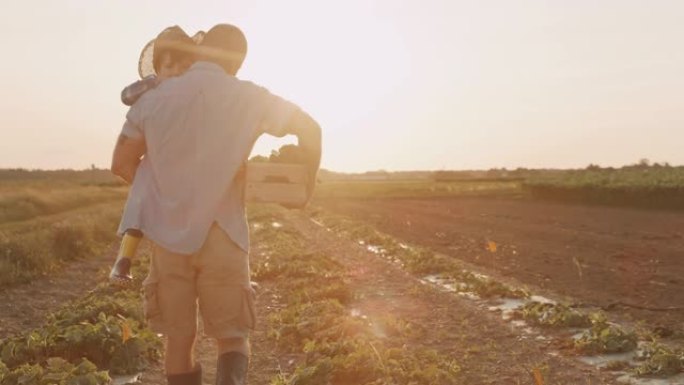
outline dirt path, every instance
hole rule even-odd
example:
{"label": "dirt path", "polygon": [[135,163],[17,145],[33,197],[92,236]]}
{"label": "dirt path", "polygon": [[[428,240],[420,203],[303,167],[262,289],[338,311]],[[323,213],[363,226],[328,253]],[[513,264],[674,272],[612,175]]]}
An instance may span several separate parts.
{"label": "dirt path", "polygon": [[[684,307],[684,213],[674,213],[626,209],[555,204],[501,199],[454,198],[450,199],[407,199],[329,200],[319,202],[324,208],[369,222],[380,230],[419,245],[425,246],[516,279],[528,285],[586,302],[602,305],[618,304],[612,310],[631,320],[642,320],[676,329],[684,328],[684,311],[654,311],[622,306],[621,304],[655,308]],[[498,246],[496,254],[485,251],[487,241],[494,241]]]}
{"label": "dirt path", "polygon": [[90,290],[105,278],[109,268],[114,259],[117,245],[112,245],[106,252],[88,259],[72,261],[60,271],[55,274],[35,279],[31,282],[17,285],[8,288],[0,289],[0,339],[5,338],[19,332],[29,330],[44,324],[46,315],[61,307],[66,302],[80,297]]}

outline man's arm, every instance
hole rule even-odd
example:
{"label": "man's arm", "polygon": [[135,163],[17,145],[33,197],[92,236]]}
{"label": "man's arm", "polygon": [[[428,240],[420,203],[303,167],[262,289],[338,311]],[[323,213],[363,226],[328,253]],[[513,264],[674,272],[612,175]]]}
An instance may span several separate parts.
{"label": "man's arm", "polygon": [[112,173],[120,177],[129,184],[132,183],[134,177],[141,158],[145,152],[145,143],[143,138],[131,138],[123,134],[120,134],[115,147],[112,158],[111,169]]}
{"label": "man's arm", "polygon": [[319,125],[312,117],[295,105],[278,96],[271,93],[265,88],[257,86],[255,100],[263,107],[262,118],[258,134],[266,133],[278,137],[282,137],[288,134],[298,136],[298,146],[301,150],[308,170],[308,184],[307,189],[308,201],[311,197],[316,183],[316,175],[320,164],[321,154],[321,129]]}
{"label": "man's arm", "polygon": [[298,145],[303,151],[308,171],[309,182],[307,187],[308,199],[311,199],[316,182],[316,176],[320,165],[321,153],[321,145],[322,137],[320,125],[309,115],[297,107],[286,124],[283,131],[297,136],[298,140]]}

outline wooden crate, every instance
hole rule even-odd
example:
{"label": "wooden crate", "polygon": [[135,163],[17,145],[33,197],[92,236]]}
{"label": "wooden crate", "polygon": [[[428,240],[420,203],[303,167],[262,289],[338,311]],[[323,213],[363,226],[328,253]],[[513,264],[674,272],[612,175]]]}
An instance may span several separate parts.
{"label": "wooden crate", "polygon": [[307,176],[305,166],[298,164],[270,163],[248,163],[246,170],[246,186],[245,197],[248,202],[269,203],[278,203],[296,205],[305,204],[307,197],[306,191],[307,183]]}

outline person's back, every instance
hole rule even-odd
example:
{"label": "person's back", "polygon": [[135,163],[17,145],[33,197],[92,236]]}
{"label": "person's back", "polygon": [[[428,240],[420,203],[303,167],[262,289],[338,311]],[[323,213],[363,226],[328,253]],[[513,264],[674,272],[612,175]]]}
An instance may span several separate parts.
{"label": "person's back", "polygon": [[[142,231],[153,240],[166,247],[182,252],[193,252],[200,246],[204,235],[215,219],[242,248],[247,248],[247,230],[242,211],[241,183],[234,183],[236,174],[248,156],[256,139],[264,132],[283,136],[285,124],[295,107],[260,87],[227,74],[216,64],[202,61],[194,64],[185,74],[167,81],[143,96],[129,113],[129,119],[140,122],[146,145],[146,153],[140,165],[131,195],[139,194],[146,196],[142,202],[143,220]],[[151,220],[165,226],[149,228],[145,224]]]}

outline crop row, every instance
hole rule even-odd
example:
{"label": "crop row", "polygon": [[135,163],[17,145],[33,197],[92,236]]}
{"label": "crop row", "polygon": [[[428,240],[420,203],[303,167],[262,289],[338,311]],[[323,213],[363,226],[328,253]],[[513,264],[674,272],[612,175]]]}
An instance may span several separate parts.
{"label": "crop row", "polygon": [[684,167],[664,167],[630,167],[619,169],[601,169],[573,170],[547,175],[540,175],[526,180],[522,187],[533,197],[543,199],[588,203],[655,208],[663,208],[680,209],[684,208]]}
{"label": "crop row", "polygon": [[459,282],[452,288],[458,292],[475,294],[482,298],[506,297],[511,298],[529,298],[529,293],[526,289],[513,287],[501,282],[465,269],[460,261],[425,248],[414,246],[408,246],[364,223],[352,220],[346,217],[334,214],[318,209],[314,209],[309,213],[315,220],[341,235],[351,239],[393,262],[398,263],[405,269],[419,278],[426,276],[433,276],[437,278]]}
{"label": "crop row", "polygon": [[285,222],[284,227],[261,226],[254,235],[258,242],[267,245],[266,256],[254,267],[254,280],[274,285],[282,300],[282,307],[268,317],[269,335],[281,352],[299,355],[297,367],[292,373],[279,374],[272,381],[272,385],[316,385],[334,383],[375,384],[414,384],[418,383],[451,384],[457,383],[460,366],[448,357],[439,354],[435,351],[418,346],[410,346],[411,325],[389,315],[370,317],[351,311],[357,296],[344,265],[322,252],[308,252],[300,234],[274,212],[264,211],[255,215],[255,220],[269,223],[274,220]]}
{"label": "crop row", "polygon": [[595,168],[580,170],[571,170],[554,173],[542,173],[527,179],[526,183],[530,185],[548,185],[568,187],[591,187],[614,188],[679,188],[684,187],[684,167],[666,167],[658,166],[650,167],[646,166],[638,167],[634,166],[617,169]]}
{"label": "crop row", "polygon": [[[145,328],[141,311],[138,279],[135,289],[117,291],[103,283],[85,296],[68,304],[49,316],[43,326],[0,342],[0,385],[32,385],[55,384],[61,385],[82,384],[108,384],[110,380],[109,374],[132,374],[140,371],[160,358],[161,343],[157,336]],[[145,275],[144,262],[136,266],[136,276],[141,277]]]}
{"label": "crop row", "polygon": [[364,223],[339,215],[315,209],[310,214],[316,222],[339,234],[357,242],[392,262],[401,264],[405,269],[421,278],[427,275],[440,277],[447,282],[458,282],[451,285],[451,289],[457,292],[476,294],[479,298],[508,298],[527,299],[525,303],[514,312],[513,316],[540,327],[563,328],[586,328],[584,332],[571,343],[576,353],[588,355],[616,353],[634,351],[638,346],[640,341],[649,341],[647,348],[639,348],[636,366],[625,362],[614,369],[627,369],[638,376],[667,376],[684,372],[684,350],[668,347],[656,341],[652,336],[643,335],[634,331],[628,331],[619,325],[609,322],[605,314],[601,312],[585,313],[560,303],[545,303],[529,300],[530,295],[527,289],[516,288],[484,276],[463,269],[459,261],[417,246],[408,246]]}

